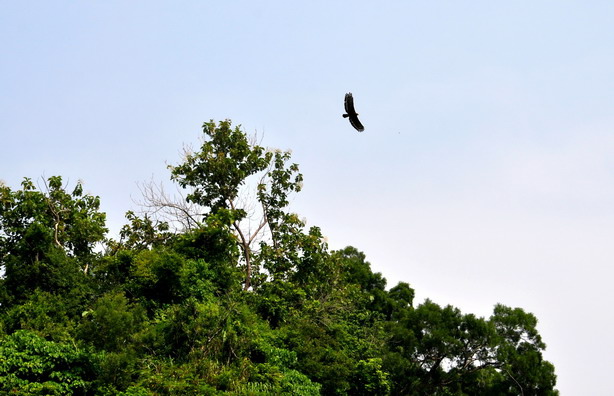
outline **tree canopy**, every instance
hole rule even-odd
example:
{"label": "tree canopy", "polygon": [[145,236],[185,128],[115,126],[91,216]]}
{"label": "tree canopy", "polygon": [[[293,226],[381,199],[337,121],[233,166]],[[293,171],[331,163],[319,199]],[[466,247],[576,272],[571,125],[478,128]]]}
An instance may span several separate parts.
{"label": "tree canopy", "polygon": [[193,394],[280,395],[556,395],[554,366],[542,358],[545,345],[538,332],[536,316],[519,309],[496,304],[491,317],[483,318],[428,300],[416,305],[412,287],[404,281],[388,289],[386,279],[372,269],[364,254],[354,247],[330,251],[319,227],[309,226],[288,208],[290,195],[301,191],[303,178],[289,152],[268,149],[251,141],[241,128],[228,121],[204,123],[202,147],[194,152],[187,152],[181,163],[170,166],[171,179],[186,191],[184,202],[161,198],[150,200],[149,213],[128,212],[118,240],[106,238],[105,214],[100,211],[100,197],[84,193],[80,182],[70,190],[59,175],[44,180],[42,189],[26,178],[17,190],[0,184],[0,390],[3,394],[46,395],[178,395]]}

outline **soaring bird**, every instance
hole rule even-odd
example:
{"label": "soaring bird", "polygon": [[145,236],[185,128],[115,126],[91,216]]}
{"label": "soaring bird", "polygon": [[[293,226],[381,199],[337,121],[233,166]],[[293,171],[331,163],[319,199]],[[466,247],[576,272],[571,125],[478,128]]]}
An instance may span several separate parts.
{"label": "soaring bird", "polygon": [[347,93],[345,96],[345,102],[344,102],[346,114],[342,114],[344,118],[349,118],[350,123],[356,130],[360,132],[364,131],[364,128],[358,118],[358,114],[355,110],[354,105],[352,93]]}

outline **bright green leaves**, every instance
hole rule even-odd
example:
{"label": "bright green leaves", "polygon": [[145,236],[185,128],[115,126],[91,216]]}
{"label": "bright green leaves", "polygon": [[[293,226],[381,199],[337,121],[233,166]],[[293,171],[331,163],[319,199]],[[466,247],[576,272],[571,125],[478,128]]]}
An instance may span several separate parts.
{"label": "bright green leaves", "polygon": [[130,223],[123,226],[120,231],[120,242],[108,241],[109,247],[114,251],[120,248],[139,250],[148,249],[154,247],[161,246],[173,236],[169,231],[169,225],[165,222],[155,222],[146,215],[142,218],[138,217],[131,211],[126,212],[126,218]]}
{"label": "bright green leaves", "polygon": [[390,395],[391,386],[389,378],[389,374],[382,369],[382,360],[378,358],[371,358],[373,359],[361,360],[357,363],[355,371],[352,377],[351,385],[352,387],[350,393],[353,395],[363,395],[367,396],[374,395]]}
{"label": "bright green leaves", "polygon": [[236,393],[248,395],[255,394],[282,395],[282,394],[293,395],[320,395],[321,385],[310,380],[306,375],[295,369],[297,366],[297,356],[295,352],[286,349],[273,346],[261,339],[252,352],[252,360],[255,364],[253,368],[253,372],[250,377],[250,381],[239,386]]}
{"label": "bright green leaves", "polygon": [[250,145],[246,136],[238,127],[232,128],[230,120],[220,121],[219,126],[212,121],[203,124],[203,132],[208,140],[204,142],[199,152],[187,154],[183,164],[176,166],[170,166],[173,180],[177,181],[181,187],[192,187],[192,192],[186,197],[189,201],[210,209],[214,213],[221,208],[231,208],[231,202],[237,198],[240,187],[248,177],[267,168],[270,155],[266,154],[264,148],[256,145]]}
{"label": "bright green leaves", "polygon": [[43,338],[29,331],[17,331],[10,335],[0,338],[0,392],[4,394],[37,395],[62,395],[85,394],[91,386],[94,375],[93,365],[88,354],[72,345],[47,341]]}
{"label": "bright green leaves", "polygon": [[299,173],[298,164],[292,164],[288,165],[290,158],[290,152],[283,152],[279,150],[267,152],[266,157],[268,169],[258,185],[257,190],[258,201],[261,203],[271,231],[273,240],[277,240],[283,231],[278,229],[282,225],[287,222],[288,215],[283,209],[289,204],[288,197],[291,192],[299,192],[302,188],[303,176]]}
{"label": "bright green leaves", "polygon": [[[309,255],[309,250],[319,250],[321,236],[318,229],[314,228],[308,235],[304,233],[305,223],[295,214],[287,211],[288,197],[292,192],[301,192],[303,176],[299,173],[297,164],[288,164],[290,153],[277,150],[268,153],[270,161],[269,168],[258,185],[257,198],[260,204],[270,232],[270,239],[261,240],[258,261],[268,272],[273,279],[279,280],[290,279],[291,275],[297,271],[301,261]],[[318,234],[315,241],[309,236],[314,233]]]}

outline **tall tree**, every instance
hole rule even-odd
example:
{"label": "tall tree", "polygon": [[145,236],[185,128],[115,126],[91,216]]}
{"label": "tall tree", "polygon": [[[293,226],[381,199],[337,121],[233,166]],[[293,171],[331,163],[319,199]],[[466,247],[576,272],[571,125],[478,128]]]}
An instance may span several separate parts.
{"label": "tall tree", "polygon": [[[245,133],[238,127],[232,128],[230,119],[217,123],[211,121],[203,124],[205,140],[198,152],[187,153],[183,163],[175,166],[170,166],[172,177],[182,188],[191,189],[186,198],[188,203],[197,204],[203,212],[191,214],[187,209],[185,214],[198,224],[207,216],[225,214],[238,240],[245,267],[245,276],[244,289],[249,289],[252,284],[254,246],[257,242],[268,236],[276,244],[279,239],[279,231],[291,218],[284,210],[288,203],[288,194],[300,191],[302,184],[302,177],[296,164],[289,164],[290,154],[279,150],[268,150],[257,144],[250,143]],[[256,197],[256,202],[248,200],[250,195]],[[250,187],[256,191],[243,191]]]}

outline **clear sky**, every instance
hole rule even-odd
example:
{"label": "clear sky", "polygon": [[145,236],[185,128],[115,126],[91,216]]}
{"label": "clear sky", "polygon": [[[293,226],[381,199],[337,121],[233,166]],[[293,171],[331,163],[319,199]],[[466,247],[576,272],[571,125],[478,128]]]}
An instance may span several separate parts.
{"label": "clear sky", "polygon": [[[614,265],[614,1],[308,1],[0,1],[0,179],[17,189],[22,178],[61,175],[72,184],[83,179],[87,191],[101,197],[113,233],[124,223],[123,216],[140,196],[137,182],[169,180],[166,164],[179,162],[183,144],[198,145],[202,121],[230,118],[250,133],[258,132],[266,146],[291,149],[305,177],[305,190],[295,197],[292,209],[322,229],[333,249],[352,245],[365,252],[374,269],[387,277],[390,286],[405,280],[416,289],[418,300],[427,298],[487,317],[496,303],[522,307],[538,316],[540,332],[548,346],[545,357],[555,364],[562,395],[613,395],[611,376],[614,359],[613,275]],[[359,134],[342,118],[344,93],[352,91],[366,132]]]}

